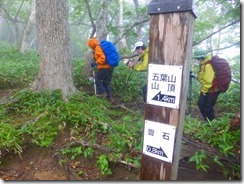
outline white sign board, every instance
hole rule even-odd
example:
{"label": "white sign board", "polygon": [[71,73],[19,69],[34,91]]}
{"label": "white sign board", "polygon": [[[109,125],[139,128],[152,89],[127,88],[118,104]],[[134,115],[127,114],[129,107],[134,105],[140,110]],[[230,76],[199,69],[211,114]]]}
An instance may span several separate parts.
{"label": "white sign board", "polygon": [[179,102],[181,86],[182,72],[182,66],[164,65],[153,64],[149,64],[148,71],[148,75],[147,96],[147,103],[150,104],[154,105],[161,106],[178,109],[179,107]]}
{"label": "white sign board", "polygon": [[147,120],[145,120],[144,133],[143,150],[143,154],[162,160],[167,162],[172,163],[174,144],[175,136],[175,132],[176,128],[173,126],[167,124],[155,122]]}

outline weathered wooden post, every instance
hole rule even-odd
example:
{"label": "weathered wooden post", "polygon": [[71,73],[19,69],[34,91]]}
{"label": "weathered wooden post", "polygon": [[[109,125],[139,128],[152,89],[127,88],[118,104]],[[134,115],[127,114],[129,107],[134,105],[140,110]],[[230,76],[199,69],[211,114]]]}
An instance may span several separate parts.
{"label": "weathered wooden post", "polygon": [[194,31],[194,26],[196,15],[193,0],[152,0],[148,6],[148,11],[150,15],[150,32],[149,55],[148,81],[147,96],[147,102],[145,112],[145,116],[143,148],[141,167],[141,180],[176,180],[177,178],[179,160],[180,154],[186,103],[189,79],[190,67],[190,62],[192,54],[192,39]]}

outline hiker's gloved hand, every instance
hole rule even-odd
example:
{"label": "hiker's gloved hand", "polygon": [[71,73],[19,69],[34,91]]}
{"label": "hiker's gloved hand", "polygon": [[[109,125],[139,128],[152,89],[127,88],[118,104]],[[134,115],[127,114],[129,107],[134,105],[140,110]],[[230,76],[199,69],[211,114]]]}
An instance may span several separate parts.
{"label": "hiker's gloved hand", "polygon": [[201,92],[200,95],[202,96],[206,96],[206,93]]}
{"label": "hiker's gloved hand", "polygon": [[91,63],[91,68],[95,67],[96,66],[98,65],[95,63]]}
{"label": "hiker's gloved hand", "polygon": [[134,63],[130,61],[128,64],[129,70],[133,69]]}

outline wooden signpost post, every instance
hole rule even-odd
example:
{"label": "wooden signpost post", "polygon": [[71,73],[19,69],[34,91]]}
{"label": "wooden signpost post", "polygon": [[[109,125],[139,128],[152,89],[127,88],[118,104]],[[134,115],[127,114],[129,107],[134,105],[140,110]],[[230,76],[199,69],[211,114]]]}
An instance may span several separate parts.
{"label": "wooden signpost post", "polygon": [[145,118],[143,144],[143,150],[141,166],[141,180],[176,180],[177,176],[183,130],[183,126],[184,120],[190,70],[190,62],[192,54],[192,39],[194,31],[194,26],[196,15],[196,10],[194,6],[193,0],[152,0],[148,6],[148,11],[150,15],[150,32],[149,55],[148,81],[147,96],[147,100],[145,112]]}

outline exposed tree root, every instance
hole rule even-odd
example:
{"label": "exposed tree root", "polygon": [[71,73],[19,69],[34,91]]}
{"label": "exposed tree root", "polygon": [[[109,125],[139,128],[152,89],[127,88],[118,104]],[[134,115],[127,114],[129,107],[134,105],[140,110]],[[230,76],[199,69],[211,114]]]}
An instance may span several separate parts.
{"label": "exposed tree root", "polygon": [[125,106],[124,104],[120,104],[112,107],[117,108],[122,108],[134,114],[135,112],[132,110],[126,107]]}

